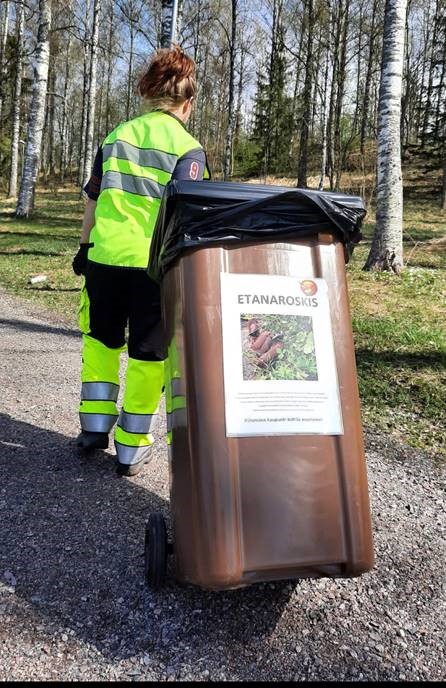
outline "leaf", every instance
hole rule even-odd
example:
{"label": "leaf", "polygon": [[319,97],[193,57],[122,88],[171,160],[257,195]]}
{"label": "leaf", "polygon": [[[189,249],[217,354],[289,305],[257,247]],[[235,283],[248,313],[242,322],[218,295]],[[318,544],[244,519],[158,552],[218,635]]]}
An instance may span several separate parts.
{"label": "leaf", "polygon": [[303,347],[303,351],[305,354],[309,354],[313,352],[314,352],[314,339],[313,334],[311,331],[307,334],[305,343]]}

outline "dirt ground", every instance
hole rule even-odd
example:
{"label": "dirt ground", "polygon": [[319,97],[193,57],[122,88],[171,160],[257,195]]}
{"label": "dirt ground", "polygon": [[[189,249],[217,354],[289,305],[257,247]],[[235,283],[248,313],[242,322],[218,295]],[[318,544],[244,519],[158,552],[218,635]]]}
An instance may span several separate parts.
{"label": "dirt ground", "polygon": [[53,316],[8,295],[0,293],[0,522],[0,680],[315,680],[440,680],[446,677],[444,633],[446,619],[445,548],[446,511],[444,469],[423,452],[413,450],[382,435],[366,432],[367,457],[376,558],[375,570],[354,580],[319,579],[257,585],[233,592],[215,593],[176,584],[171,571],[167,586],[158,593],[150,592],[143,580],[144,521],[152,510],[169,515],[168,478],[164,421],[159,427],[153,463],[135,479],[117,477],[111,452],[97,452],[88,460],[79,457],[73,443],[78,430],[77,412],[81,341],[77,332]]}

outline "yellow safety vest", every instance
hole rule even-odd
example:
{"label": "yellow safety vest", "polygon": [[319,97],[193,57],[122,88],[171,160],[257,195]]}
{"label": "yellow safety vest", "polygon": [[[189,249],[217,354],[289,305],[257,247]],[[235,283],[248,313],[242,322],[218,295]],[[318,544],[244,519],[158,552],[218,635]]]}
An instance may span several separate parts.
{"label": "yellow safety vest", "polygon": [[[95,223],[90,235],[90,241],[94,244],[88,251],[88,259],[101,264],[136,268],[147,268],[151,240],[159,211],[164,189],[170,180],[179,158],[193,150],[202,149],[200,143],[188,133],[184,126],[176,117],[161,111],[154,111],[121,124],[105,138],[103,145],[103,176],[95,213]],[[209,178],[209,172],[206,167],[204,178]]]}

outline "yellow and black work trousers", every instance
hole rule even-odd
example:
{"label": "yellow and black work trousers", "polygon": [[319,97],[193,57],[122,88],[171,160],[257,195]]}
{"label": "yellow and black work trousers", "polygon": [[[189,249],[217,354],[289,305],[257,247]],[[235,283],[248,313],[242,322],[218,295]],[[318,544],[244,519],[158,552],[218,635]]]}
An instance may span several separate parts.
{"label": "yellow and black work trousers", "polygon": [[[90,261],[87,267],[80,305],[80,326],[83,334],[82,381],[80,409],[80,421],[82,430],[87,431],[109,433],[117,421],[115,432],[115,444],[119,463],[128,465],[137,464],[154,440],[152,433],[156,422],[164,380],[164,354],[161,320],[159,287],[148,276],[144,270],[101,265]],[[127,347],[129,356],[126,372],[122,409],[118,412],[119,375],[120,355]],[[128,346],[125,342],[125,327],[128,326]]]}

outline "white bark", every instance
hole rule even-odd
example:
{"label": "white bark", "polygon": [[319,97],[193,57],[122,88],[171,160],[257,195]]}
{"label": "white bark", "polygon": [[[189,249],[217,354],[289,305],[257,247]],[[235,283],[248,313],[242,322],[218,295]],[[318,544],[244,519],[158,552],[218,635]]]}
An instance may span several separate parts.
{"label": "white bark", "polygon": [[22,90],[23,57],[24,47],[24,8],[21,1],[16,1],[16,8],[17,42],[17,49],[16,74],[13,113],[12,138],[11,145],[11,162],[8,197],[15,197],[17,193],[17,178],[19,153],[20,125],[21,96]]}
{"label": "white bark", "polygon": [[65,181],[68,153],[68,127],[67,106],[68,86],[70,75],[70,59],[71,39],[70,35],[67,40],[64,85],[62,107],[61,139],[61,153],[60,176],[61,184]]}
{"label": "white bark", "polygon": [[126,117],[127,121],[130,117],[131,103],[131,98],[133,83],[133,72],[134,50],[134,43],[135,31],[133,21],[131,21],[129,30],[130,34],[130,40],[129,59],[128,63],[127,86],[126,109]]}
{"label": "white bark", "polygon": [[0,81],[1,79],[0,88],[0,122],[1,122],[3,107],[4,86],[5,76],[5,52],[7,40],[9,24],[9,0],[4,0],[2,4],[1,26],[0,47]]}
{"label": "white bark", "polygon": [[177,34],[177,30],[178,0],[162,0],[162,15],[161,38],[161,48],[171,48],[172,43],[176,41]]}
{"label": "white bark", "polygon": [[83,186],[87,183],[91,172],[93,156],[93,146],[94,126],[96,99],[97,67],[98,39],[99,26],[100,0],[94,0],[93,13],[93,23],[91,41],[90,64],[89,86],[87,108],[86,139],[83,179]]}
{"label": "white bark", "polygon": [[[328,112],[330,91],[329,86],[330,63],[331,57],[331,26],[327,33],[327,41],[325,61],[324,79],[324,83],[321,101],[321,117],[322,139],[322,150],[321,159],[320,178],[318,188],[321,192],[324,187],[325,178],[327,163],[328,127]],[[328,3],[330,23],[331,24],[332,15],[330,3],[329,5]]]}
{"label": "white bark", "polygon": [[231,5],[231,37],[229,49],[230,59],[229,81],[228,104],[228,119],[226,136],[225,153],[223,177],[225,181],[232,176],[233,150],[233,142],[235,125],[234,106],[234,92],[235,70],[236,39],[237,33],[237,0],[232,0]]}
{"label": "white bark", "polygon": [[400,123],[405,31],[405,23],[407,0],[386,0],[385,11],[381,77],[378,110],[378,140],[376,229],[370,252],[364,269],[389,270],[399,273],[403,266],[403,247],[402,242],[403,198],[400,141]]}
{"label": "white bark", "polygon": [[39,0],[39,15],[33,90],[30,108],[23,172],[16,212],[18,217],[28,217],[33,208],[34,191],[38,172],[41,152],[42,134],[45,116],[45,108],[49,60],[49,34],[51,23],[51,0]]}
{"label": "white bark", "polygon": [[114,61],[112,55],[115,28],[114,18],[115,20],[114,11],[114,3],[111,1],[109,11],[110,11],[109,24],[107,56],[108,61],[107,70],[106,95],[106,106],[105,129],[106,133],[108,134],[110,130],[110,98],[111,92],[112,74],[114,66]]}
{"label": "white bark", "polygon": [[78,182],[82,187],[85,165],[85,155],[86,125],[86,117],[88,93],[88,79],[89,75],[88,60],[88,47],[86,41],[83,50],[83,81],[82,98],[81,119],[79,145],[78,168]]}

